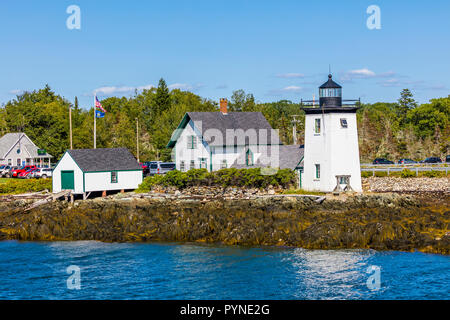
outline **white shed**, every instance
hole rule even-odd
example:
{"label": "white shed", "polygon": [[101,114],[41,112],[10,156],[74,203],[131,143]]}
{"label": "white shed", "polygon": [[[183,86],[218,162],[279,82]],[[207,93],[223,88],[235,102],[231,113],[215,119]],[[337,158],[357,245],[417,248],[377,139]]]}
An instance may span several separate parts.
{"label": "white shed", "polygon": [[125,148],[106,148],[104,149],[82,149],[68,150],[62,157],[54,169],[52,181],[53,187],[53,192],[57,193],[64,190],[72,190],[72,194],[82,194],[85,199],[92,192],[102,191],[127,190],[134,190],[142,183],[143,177],[143,170],[133,155]]}

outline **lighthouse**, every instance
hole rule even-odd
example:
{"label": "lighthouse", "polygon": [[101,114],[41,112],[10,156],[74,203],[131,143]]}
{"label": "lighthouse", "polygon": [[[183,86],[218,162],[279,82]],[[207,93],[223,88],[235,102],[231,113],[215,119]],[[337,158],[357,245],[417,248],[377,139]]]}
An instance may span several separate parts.
{"label": "lighthouse", "polygon": [[301,104],[305,114],[304,166],[301,176],[301,184],[303,189],[313,191],[333,192],[337,193],[348,191],[362,192],[357,126],[356,113],[360,100],[342,100],[342,87],[333,81],[331,73],[327,81],[319,87],[319,104],[315,101],[306,101],[302,100]]}

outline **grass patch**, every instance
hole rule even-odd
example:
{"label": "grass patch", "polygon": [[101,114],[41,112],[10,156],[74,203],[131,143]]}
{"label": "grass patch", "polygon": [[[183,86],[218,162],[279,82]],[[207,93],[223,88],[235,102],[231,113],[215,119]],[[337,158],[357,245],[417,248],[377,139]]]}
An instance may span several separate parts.
{"label": "grass patch", "polygon": [[7,181],[0,181],[0,194],[6,195],[9,194],[19,194],[33,192],[38,192],[46,190],[52,191],[52,179],[1,179]]}

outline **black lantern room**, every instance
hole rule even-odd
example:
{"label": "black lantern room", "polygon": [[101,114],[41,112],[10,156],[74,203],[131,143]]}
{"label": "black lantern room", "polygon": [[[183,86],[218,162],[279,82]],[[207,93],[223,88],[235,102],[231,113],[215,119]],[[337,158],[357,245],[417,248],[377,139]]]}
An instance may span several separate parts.
{"label": "black lantern room", "polygon": [[328,81],[319,87],[319,103],[320,107],[342,107],[342,87],[338,84],[332,80],[332,76],[330,73],[328,76]]}
{"label": "black lantern room", "polygon": [[342,99],[342,87],[338,84],[332,80],[332,76],[330,73],[328,76],[328,81],[323,84],[319,87],[319,105],[316,100],[301,100],[301,108],[308,114],[324,113],[335,112],[356,112],[361,102],[360,99],[356,100],[347,100]]}

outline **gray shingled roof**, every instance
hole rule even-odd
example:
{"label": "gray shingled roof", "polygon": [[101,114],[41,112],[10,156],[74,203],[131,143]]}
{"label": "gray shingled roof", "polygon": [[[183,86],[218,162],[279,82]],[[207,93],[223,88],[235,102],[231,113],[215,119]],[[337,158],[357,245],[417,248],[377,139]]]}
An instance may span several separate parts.
{"label": "gray shingled roof", "polygon": [[[256,144],[281,144],[277,133],[273,129],[261,112],[231,112],[224,114],[221,112],[188,112],[181,122],[178,128],[183,129],[191,119],[199,128],[201,122],[201,133],[207,143],[212,146],[232,145]],[[227,130],[239,130],[243,130],[247,135],[253,131],[257,134],[254,140],[247,136],[240,141],[241,135],[239,137],[227,136]],[[182,130],[177,130],[168,145],[168,147],[173,147]],[[221,132],[223,142],[213,136],[217,132]],[[267,139],[263,138],[262,132],[267,132]]]}
{"label": "gray shingled roof", "polygon": [[3,158],[6,154],[11,148],[18,140],[23,133],[8,133],[6,134],[0,138],[0,158],[4,159]]}
{"label": "gray shingled roof", "polygon": [[[0,138],[0,159],[3,159],[14,144],[16,144],[20,137],[24,136],[28,138],[29,140],[29,138],[26,134],[22,133],[8,133],[6,134]],[[38,155],[38,147],[32,144],[24,144],[26,150],[30,153],[30,157],[35,158],[43,157],[48,158],[48,157],[52,158],[51,154],[46,153],[45,155]]]}
{"label": "gray shingled roof", "polygon": [[69,154],[78,165],[82,171],[86,172],[91,171],[110,171],[133,170],[143,170],[134,156],[125,148],[100,148],[98,149],[76,149],[67,151]]}
{"label": "gray shingled roof", "polygon": [[[232,164],[232,168],[242,169],[246,169],[254,167],[258,168],[271,167],[276,167],[282,169],[289,169],[294,170],[300,163],[304,155],[304,149],[303,145],[281,145],[277,147],[270,147],[265,149],[264,148],[260,150],[262,154],[259,157],[255,162],[253,166],[247,166],[246,163],[246,159],[245,159],[248,148],[245,149],[245,152],[240,155],[236,161]],[[275,153],[277,148],[278,148],[279,157],[274,159],[273,160],[271,156],[274,151]]]}

